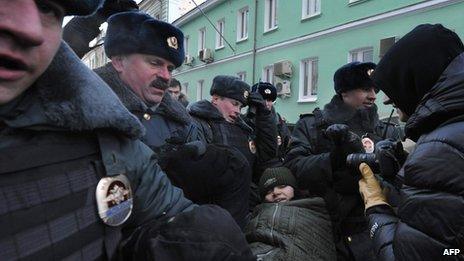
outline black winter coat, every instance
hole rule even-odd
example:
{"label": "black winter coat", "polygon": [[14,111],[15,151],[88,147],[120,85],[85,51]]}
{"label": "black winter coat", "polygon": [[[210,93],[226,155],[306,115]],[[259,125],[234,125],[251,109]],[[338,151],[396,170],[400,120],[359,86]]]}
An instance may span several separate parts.
{"label": "black winter coat", "polygon": [[[343,103],[340,97],[336,95],[322,110],[316,109],[313,114],[302,115],[294,128],[285,162],[285,164],[295,175],[301,188],[309,190],[310,194],[323,197],[326,201],[328,209],[334,223],[335,240],[338,242],[337,247],[338,254],[350,259],[346,245],[348,241],[347,237],[365,231],[367,227],[367,221],[364,217],[364,205],[358,191],[358,181],[356,170],[348,170],[348,169],[333,171],[329,154],[334,145],[322,132],[331,124],[340,123],[348,125],[353,132],[360,136],[367,134],[374,142],[381,140],[385,129],[388,126],[387,137],[398,138],[399,132],[393,125],[387,125],[378,119],[377,109],[375,106],[367,110],[356,110]],[[358,243],[353,239],[350,245]]]}
{"label": "black winter coat", "polygon": [[[405,129],[407,136],[417,141],[415,150],[408,158],[399,173],[404,185],[402,189],[403,200],[396,215],[388,206],[379,206],[368,209],[369,225],[377,256],[379,260],[459,260],[464,260],[464,203],[464,69],[464,54],[460,54],[447,68],[433,88],[425,95],[413,114],[407,122]],[[448,256],[444,255],[446,249],[460,249],[461,254]]]}
{"label": "black winter coat", "polygon": [[[230,146],[240,151],[247,159],[253,170],[255,183],[264,169],[270,162],[275,160],[277,155],[277,129],[275,121],[274,114],[270,113],[258,113],[253,121],[246,121],[239,117],[236,123],[230,123],[225,120],[220,112],[207,100],[203,100],[192,104],[189,108],[189,113],[193,118],[201,135],[197,135],[202,138],[205,143],[216,143]],[[249,127],[251,123],[254,127]]]}

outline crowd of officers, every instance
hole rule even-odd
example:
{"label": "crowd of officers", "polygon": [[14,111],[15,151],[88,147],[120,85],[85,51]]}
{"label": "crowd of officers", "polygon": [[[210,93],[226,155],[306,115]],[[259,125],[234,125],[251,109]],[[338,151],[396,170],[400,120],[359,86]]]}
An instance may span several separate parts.
{"label": "crowd of officers", "polygon": [[[182,65],[185,56],[183,34],[179,29],[138,10],[137,4],[131,0],[81,1],[24,0],[14,1],[0,0],[0,254],[2,260],[28,259],[49,260],[65,259],[80,260],[106,259],[153,260],[441,260],[450,248],[457,254],[445,258],[463,260],[464,245],[464,45],[455,33],[439,24],[419,25],[399,40],[377,64],[353,62],[336,69],[334,75],[334,97],[323,108],[302,114],[291,132],[273,106],[277,98],[276,87],[262,81],[251,86],[234,76],[218,75],[213,80],[209,99],[189,103],[180,83],[171,77],[173,70]],[[96,37],[103,22],[109,22],[103,48],[111,62],[92,71],[78,59],[90,50],[89,42]],[[401,128],[390,120],[379,120],[375,99],[381,89],[386,95],[385,104],[392,104],[406,127]],[[409,156],[400,143],[406,137],[417,143]],[[76,16],[62,29],[63,17]]]}

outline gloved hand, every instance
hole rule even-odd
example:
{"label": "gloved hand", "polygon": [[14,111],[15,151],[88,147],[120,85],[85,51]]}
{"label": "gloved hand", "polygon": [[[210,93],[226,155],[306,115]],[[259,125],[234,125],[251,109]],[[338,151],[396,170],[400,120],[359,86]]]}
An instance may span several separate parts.
{"label": "gloved hand", "polygon": [[380,175],[381,173],[382,177],[389,181],[393,181],[396,175],[404,163],[408,155],[404,150],[401,142],[390,139],[386,139],[378,142],[375,146],[375,151],[376,157],[379,163]]}
{"label": "gloved hand", "polygon": [[342,169],[346,167],[346,159],[349,154],[363,152],[363,148],[361,140],[359,136],[350,131],[348,126],[344,124],[333,124],[328,127],[325,132],[325,135],[332,141],[335,146],[330,153],[331,164],[333,169]]}
{"label": "gloved hand", "polygon": [[252,114],[249,116],[254,116],[253,114],[265,112],[265,113],[268,112],[270,113],[270,111],[266,109],[266,105],[265,101],[260,93],[256,92],[251,92],[248,98],[249,114]]}
{"label": "gloved hand", "polygon": [[374,174],[370,168],[366,163],[362,163],[358,166],[362,176],[358,183],[359,185],[359,191],[364,201],[365,206],[365,210],[371,207],[379,205],[389,205],[379,183],[375,177]]}
{"label": "gloved hand", "polygon": [[106,20],[112,15],[118,13],[127,11],[138,10],[138,6],[136,2],[132,0],[105,0],[103,4],[96,12]]}
{"label": "gloved hand", "polygon": [[184,144],[182,140],[175,138],[166,139],[166,143],[157,150],[158,163],[161,168],[166,171],[171,165],[183,160],[195,160],[199,158],[204,154],[206,150],[206,146],[202,142],[198,141],[189,142]]}

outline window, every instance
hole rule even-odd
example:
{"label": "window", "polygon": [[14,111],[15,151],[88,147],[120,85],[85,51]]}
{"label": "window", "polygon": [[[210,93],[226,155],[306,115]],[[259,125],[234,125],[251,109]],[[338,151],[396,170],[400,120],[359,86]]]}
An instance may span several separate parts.
{"label": "window", "polygon": [[262,79],[263,82],[268,82],[272,84],[274,84],[274,76],[273,78],[274,70],[273,65],[268,65],[270,66],[266,66],[263,70]]}
{"label": "window", "polygon": [[266,32],[271,30],[277,28],[277,1],[279,0],[266,0],[265,3],[265,7],[264,26],[265,24],[264,31]]}
{"label": "window", "polygon": [[249,12],[248,7],[246,7],[239,10],[237,17],[237,41],[241,41],[247,39],[248,37],[248,14]]}
{"label": "window", "polygon": [[216,49],[219,49],[224,47],[224,40],[222,36],[224,35],[225,27],[225,21],[226,20],[222,19],[218,21],[216,27],[218,32],[216,32]]}
{"label": "window", "polygon": [[203,49],[205,49],[206,37],[206,30],[205,28],[201,28],[199,31],[198,40],[198,47],[199,51]]}
{"label": "window", "polygon": [[189,53],[189,37],[188,35],[184,37],[184,45],[185,55],[188,55]]}
{"label": "window", "polygon": [[308,58],[300,61],[300,76],[299,101],[315,101],[317,97],[318,72],[318,58]]}
{"label": "window", "polygon": [[203,86],[204,80],[199,80],[197,83],[197,100],[202,100],[203,98]]}
{"label": "window", "polygon": [[361,48],[354,50],[350,51],[349,55],[348,62],[352,62],[356,61],[363,62],[373,62],[373,49],[372,47],[369,47],[365,48]]}
{"label": "window", "polygon": [[185,94],[187,97],[188,95],[188,89],[189,85],[188,82],[186,82],[182,84],[182,88],[181,92]]}
{"label": "window", "polygon": [[302,19],[308,18],[319,14],[321,13],[321,9],[320,4],[321,6],[321,0],[302,0]]}
{"label": "window", "polygon": [[244,72],[239,72],[237,73],[237,77],[241,79],[242,81],[246,81],[246,72],[242,71]]}

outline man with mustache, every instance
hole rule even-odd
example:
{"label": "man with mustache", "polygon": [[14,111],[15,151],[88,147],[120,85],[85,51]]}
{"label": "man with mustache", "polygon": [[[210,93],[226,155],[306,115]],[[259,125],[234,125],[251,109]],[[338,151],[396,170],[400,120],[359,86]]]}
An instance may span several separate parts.
{"label": "man with mustache", "polygon": [[377,90],[370,77],[376,66],[374,63],[368,63],[352,62],[341,67],[334,73],[334,86],[336,94],[329,103],[325,105],[323,111],[317,108],[310,114],[302,114],[292,134],[291,141],[284,164],[294,173],[301,188],[309,190],[311,195],[324,197],[333,222],[334,236],[339,260],[373,260],[372,250],[368,242],[368,235],[362,200],[358,193],[357,170],[347,169],[346,160],[347,155],[353,153],[364,152],[360,137],[367,138],[374,142],[380,141],[387,127],[386,138],[395,137],[396,129],[384,123],[379,120],[375,103]]}
{"label": "man with mustache", "polygon": [[179,29],[167,23],[157,20],[142,12],[134,11],[120,12],[129,9],[134,9],[134,2],[126,0],[122,1],[106,0],[104,5],[93,16],[72,19],[64,30],[64,37],[79,55],[83,56],[89,50],[87,42],[98,34],[98,28],[108,14],[115,13],[107,20],[108,24],[104,45],[106,55],[112,60],[104,66],[96,69],[96,73],[110,86],[130,112],[137,116],[147,130],[142,140],[156,152],[160,152],[161,147],[166,144],[167,140],[176,140],[177,144],[199,139],[197,131],[183,105],[171,97],[167,92],[172,75],[172,71],[183,63],[184,56],[183,35]]}
{"label": "man with mustache", "polygon": [[[183,196],[182,190],[175,188],[157,164],[152,151],[138,139],[143,133],[143,126],[121,103],[119,99],[103,81],[83,64],[61,39],[63,16],[92,14],[101,1],[81,0],[52,1],[46,0],[0,0],[0,216],[0,255],[2,260],[115,260],[118,256],[118,246],[122,245],[124,260],[183,260],[194,256],[199,260],[252,260],[251,253],[239,228],[227,212],[215,206],[197,206]],[[166,238],[177,247],[169,247]]]}

